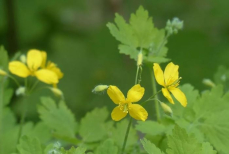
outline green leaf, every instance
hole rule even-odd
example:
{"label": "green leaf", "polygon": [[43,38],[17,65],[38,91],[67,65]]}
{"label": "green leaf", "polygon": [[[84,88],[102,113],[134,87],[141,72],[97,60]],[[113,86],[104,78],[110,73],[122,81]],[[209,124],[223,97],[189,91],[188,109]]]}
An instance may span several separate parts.
{"label": "green leaf", "polygon": [[169,149],[166,150],[168,154],[200,154],[202,149],[201,144],[197,142],[197,141],[193,136],[189,136],[183,128],[181,128],[177,125],[176,125],[171,136],[170,134],[168,137],[168,145]]}
{"label": "green leaf", "polygon": [[168,154],[206,154],[216,154],[216,152],[211,145],[207,142],[201,143],[192,135],[188,135],[185,129],[181,128],[177,125],[176,125],[171,136],[170,134],[168,137],[168,145],[169,149],[166,150]]}
{"label": "green leaf", "polygon": [[136,12],[136,14],[131,14],[130,23],[131,28],[132,26],[132,30],[137,39],[138,43],[138,47],[147,48],[149,47],[152,42],[154,35],[154,26],[152,20],[152,18],[148,16],[148,11],[144,10],[144,9],[141,5]]}
{"label": "green leaf", "polygon": [[[116,127],[114,128],[113,128],[111,137],[114,141],[116,145],[118,145],[119,148],[121,148],[123,144],[124,139],[126,132],[127,127],[129,122],[127,119],[125,119],[121,120],[122,121],[116,123]],[[135,129],[131,126],[130,129],[127,142],[126,145],[127,148],[136,144],[137,142],[137,133]]]}
{"label": "green leaf", "polygon": [[200,154],[217,154],[217,151],[213,150],[213,147],[209,144],[211,143],[206,142],[202,144],[202,153]]}
{"label": "green leaf", "polygon": [[165,132],[166,131],[166,127],[163,125],[157,122],[148,120],[144,122],[140,121],[137,122],[136,129],[137,130],[148,135],[159,135]]}
{"label": "green leaf", "polygon": [[125,21],[123,17],[118,14],[116,14],[115,20],[115,24],[111,23],[108,23],[107,26],[109,29],[111,33],[116,39],[117,40],[121,42],[121,43],[118,48],[120,53],[122,53],[131,56],[129,57],[136,60],[140,49],[142,49],[144,62],[149,63],[158,62],[156,63],[166,62],[170,60],[166,58],[165,58],[168,49],[164,46],[167,42],[167,41],[165,37],[165,30],[158,30],[158,29],[154,27],[154,25],[152,21],[152,17],[149,17],[148,13],[141,5],[136,12],[135,14],[131,14],[130,21],[129,19],[129,24]]}
{"label": "green leaf", "polygon": [[106,129],[106,124],[105,122],[108,117],[109,113],[107,109],[107,108],[103,107],[105,108],[98,109],[100,108],[96,108],[92,111],[87,113],[85,117],[81,119],[79,130],[79,133],[81,137],[82,137],[84,142],[94,142],[102,140],[107,134]]}
{"label": "green leaf", "polygon": [[14,92],[12,88],[8,88],[4,90],[3,104],[5,105],[5,106],[9,104]]}
{"label": "green leaf", "polygon": [[109,139],[105,140],[102,144],[101,143],[97,149],[96,148],[95,154],[118,154],[118,147],[114,145],[114,141],[112,139]]}
{"label": "green leaf", "polygon": [[201,130],[205,135],[208,140],[218,151],[222,151],[226,154],[229,150],[229,146],[228,148],[229,142],[229,124],[228,119],[229,115],[229,111],[228,110],[226,111],[222,111],[219,113],[214,113],[210,115],[209,116],[209,117],[205,119],[203,123],[200,123],[200,128]]}
{"label": "green leaf", "polygon": [[84,147],[80,147],[74,148],[76,147],[70,147],[72,148],[68,150],[64,150],[64,148],[61,148],[61,154],[85,154],[86,148]]}
{"label": "green leaf", "polygon": [[25,130],[23,127],[23,134],[28,136],[30,137],[37,138],[41,143],[45,144],[51,139],[51,135],[50,130],[47,125],[43,122],[39,122],[34,126],[35,125],[31,123],[30,129]]}
{"label": "green leaf", "polygon": [[170,105],[173,111],[173,115],[177,118],[181,118],[183,119],[184,117],[189,120],[193,119],[194,113],[193,109],[192,108],[193,105],[196,101],[199,96],[199,94],[198,90],[195,90],[193,86],[189,84],[185,84],[181,86],[178,87],[181,89],[181,90],[185,95],[187,99],[188,104],[187,107],[183,107],[177,100],[175,100],[175,104],[174,105]]}
{"label": "green leaf", "polygon": [[59,102],[58,107],[56,104],[51,98],[47,97],[42,97],[41,100],[42,105],[39,105],[38,107],[38,111],[42,120],[50,129],[54,130],[54,131],[53,135],[58,138],[60,138],[69,142],[73,142],[73,143],[77,142],[77,139],[75,137],[76,132],[77,128],[77,123],[75,120],[73,113],[67,108],[66,104],[62,101]]}
{"label": "green leaf", "polygon": [[8,56],[7,52],[2,45],[1,47],[0,45],[0,70],[1,68],[6,71],[7,69],[8,71]]}
{"label": "green leaf", "polygon": [[16,124],[16,120],[15,116],[14,116],[12,111],[8,108],[4,108],[3,111],[2,118],[0,118],[1,121],[0,126],[0,154],[6,154],[10,153],[15,152],[16,148],[18,135],[19,131],[19,127]]}
{"label": "green leaf", "polygon": [[43,150],[40,143],[38,139],[29,137],[27,136],[23,136],[20,140],[20,142],[18,146],[17,147],[18,150],[20,154],[43,154]]}
{"label": "green leaf", "polygon": [[229,69],[227,69],[227,68],[223,66],[219,66],[217,71],[214,75],[214,81],[216,84],[220,84],[224,85],[225,91],[228,91],[229,89],[229,79],[228,81],[229,77]]}
{"label": "green leaf", "polygon": [[141,140],[141,142],[143,146],[143,147],[145,150],[145,152],[146,150],[148,154],[164,154],[164,152],[163,152],[152,143],[148,140],[145,138]]}
{"label": "green leaf", "polygon": [[116,16],[115,18],[115,22],[117,26],[117,27],[113,24],[112,23],[108,23],[107,26],[110,30],[111,34],[119,41],[126,45],[133,47],[135,47],[136,48],[138,43],[137,40],[137,39],[130,25],[126,23],[126,22],[123,17],[116,13],[115,16]]}

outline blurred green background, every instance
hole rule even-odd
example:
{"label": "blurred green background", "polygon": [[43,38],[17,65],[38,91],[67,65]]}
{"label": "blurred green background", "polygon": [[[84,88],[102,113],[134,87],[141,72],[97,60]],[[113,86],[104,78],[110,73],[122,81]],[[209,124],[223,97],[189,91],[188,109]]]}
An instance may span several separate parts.
{"label": "blurred green background", "polygon": [[[123,16],[128,20],[131,14],[141,5],[149,11],[150,16],[153,16],[153,20],[157,28],[164,28],[167,20],[177,17],[184,21],[184,29],[177,34],[170,37],[167,45],[169,49],[168,56],[176,64],[180,65],[181,84],[190,83],[197,89],[202,90],[207,88],[202,83],[203,78],[212,78],[219,65],[229,66],[229,23],[228,12],[229,0],[223,0],[162,0],[80,0],[25,0],[21,1],[17,0],[0,0],[0,44],[3,44],[11,56],[17,51],[25,53],[32,48],[43,50],[48,52],[48,58],[58,64],[64,73],[64,77],[60,82],[58,86],[64,93],[66,101],[69,106],[74,112],[79,120],[88,111],[94,108],[106,105],[111,111],[114,105],[107,95],[96,95],[91,92],[94,87],[99,84],[110,84],[118,86],[125,94],[134,83],[136,67],[136,63],[127,56],[119,54],[117,47],[118,43],[111,35],[106,25],[107,22],[113,22],[114,18],[114,13],[117,12]],[[151,82],[148,68],[143,66],[142,86],[146,88],[144,99],[148,98],[151,94]],[[31,99],[31,106],[30,113],[32,117],[37,115],[36,110],[36,103],[40,103],[38,94]],[[20,104],[15,101],[10,104],[14,106],[16,111],[20,112]],[[53,95],[47,91],[43,91],[42,95]],[[155,115],[152,109],[150,112],[150,117]],[[153,103],[147,106],[152,106]]]}

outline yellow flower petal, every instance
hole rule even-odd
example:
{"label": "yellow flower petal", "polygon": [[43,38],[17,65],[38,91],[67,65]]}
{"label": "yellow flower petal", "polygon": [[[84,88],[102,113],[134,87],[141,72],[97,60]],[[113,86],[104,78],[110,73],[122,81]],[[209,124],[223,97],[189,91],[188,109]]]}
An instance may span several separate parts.
{"label": "yellow flower petal", "polygon": [[42,62],[41,67],[44,68],[45,68],[47,57],[47,53],[43,51],[41,52],[42,58]]}
{"label": "yellow flower petal", "polygon": [[118,121],[124,118],[127,114],[128,113],[126,113],[121,110],[120,109],[118,106],[114,108],[111,114],[111,116],[114,121]]}
{"label": "yellow flower petal", "polygon": [[49,62],[47,66],[47,70],[48,69],[52,71],[57,74],[59,80],[60,79],[64,76],[62,75],[64,75],[61,71],[56,65],[55,63],[51,62]]}
{"label": "yellow flower petal", "polygon": [[109,86],[109,89],[108,87],[107,93],[110,98],[115,104],[124,103],[125,103],[125,98],[123,94],[119,89],[118,87],[114,86]]}
{"label": "yellow flower petal", "polygon": [[13,61],[9,63],[9,69],[11,73],[20,77],[26,78],[27,77],[30,75],[30,72],[25,64],[19,61]]}
{"label": "yellow flower petal", "polygon": [[29,69],[33,71],[35,71],[41,66],[42,62],[43,58],[42,60],[42,55],[40,51],[35,49],[31,49],[33,50],[29,50],[27,56],[27,64]]}
{"label": "yellow flower petal", "polygon": [[137,104],[129,104],[129,110],[130,116],[137,120],[140,120],[145,121],[147,119],[148,115],[148,113],[141,105]]}
{"label": "yellow flower petal", "polygon": [[179,76],[179,75],[178,71],[179,67],[178,65],[174,65],[171,61],[166,67],[164,73],[165,82],[166,86],[168,86],[172,84],[177,80],[178,80]]}
{"label": "yellow flower petal", "polygon": [[48,84],[57,84],[59,82],[58,79],[57,75],[53,72],[47,69],[41,69],[35,72],[35,76],[41,81]]}
{"label": "yellow flower petal", "polygon": [[136,84],[138,85],[135,85],[128,91],[127,96],[127,100],[130,102],[137,102],[143,97],[145,89],[144,88],[139,85],[141,84]]}
{"label": "yellow flower petal", "polygon": [[154,68],[154,73],[156,80],[158,83],[159,84],[165,87],[165,83],[164,76],[163,72],[160,66],[158,65],[160,64],[154,63],[153,70]]}
{"label": "yellow flower petal", "polygon": [[187,99],[184,93],[178,88],[170,87],[169,90],[174,96],[181,104],[182,106],[186,107],[187,105]]}
{"label": "yellow flower petal", "polygon": [[162,92],[165,97],[167,98],[170,103],[174,104],[174,102],[169,92],[166,88],[162,88]]}

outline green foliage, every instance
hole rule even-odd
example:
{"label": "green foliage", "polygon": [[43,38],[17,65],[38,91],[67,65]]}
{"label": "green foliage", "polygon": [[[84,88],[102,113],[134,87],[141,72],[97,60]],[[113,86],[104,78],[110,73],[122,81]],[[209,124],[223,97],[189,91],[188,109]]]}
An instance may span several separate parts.
{"label": "green foliage", "polygon": [[195,112],[195,118],[193,122],[193,125],[199,125],[200,130],[203,132],[208,139],[218,151],[222,151],[226,153],[229,149],[228,145],[229,143],[229,125],[227,117],[229,116],[229,103],[228,105],[229,97],[229,92],[224,95],[223,94],[223,87],[221,86],[217,86],[210,91],[206,91],[198,101],[194,104],[193,108]]}
{"label": "green foliage", "polygon": [[[116,123],[116,128],[113,128],[111,137],[112,137],[116,145],[118,145],[119,148],[121,148],[123,144],[124,139],[126,132],[127,127],[129,122],[127,119],[125,119],[121,120],[122,121]],[[126,146],[127,148],[132,146],[136,144],[137,142],[137,134],[136,130],[132,127],[131,127],[129,132],[128,141],[127,140]]]}
{"label": "green foliage", "polygon": [[141,140],[141,142],[145,150],[145,152],[146,150],[148,154],[164,154],[164,152],[163,152],[148,140],[145,138]]}
{"label": "green foliage", "polygon": [[168,137],[168,145],[169,149],[167,149],[167,153],[170,154],[194,154],[192,153],[199,154],[205,154],[207,151],[209,154],[213,154],[216,153],[210,145],[209,143],[202,143],[204,144],[198,143],[198,142],[196,138],[187,134],[187,132],[183,129],[176,125],[171,136],[170,134]]}
{"label": "green foliage", "polygon": [[6,50],[5,50],[3,46],[0,46],[0,69],[4,69],[2,70],[7,71],[8,69],[8,54]]}
{"label": "green foliage", "polygon": [[79,134],[84,142],[94,142],[102,140],[107,134],[107,126],[109,125],[108,121],[106,124],[105,122],[108,117],[109,114],[106,108],[100,108],[102,109],[97,108],[92,111],[87,113],[85,117],[81,119],[79,130]]}
{"label": "green foliage", "polygon": [[42,147],[38,139],[29,137],[27,136],[23,136],[20,140],[20,142],[18,146],[17,147],[18,150],[20,154],[44,154],[43,151]]}
{"label": "green foliage", "polygon": [[75,136],[77,129],[77,123],[75,120],[74,116],[71,111],[67,108],[66,104],[62,101],[59,102],[58,107],[56,104],[51,98],[47,97],[43,97],[42,96],[41,101],[42,104],[38,106],[38,111],[42,120],[48,127],[54,131],[53,134],[55,137],[64,139],[65,140],[71,142],[77,142],[77,140],[75,137]]}
{"label": "green foliage", "polygon": [[12,111],[8,108],[4,108],[3,111],[2,117],[0,117],[3,125],[0,125],[0,154],[5,154],[15,152],[16,148],[17,141],[19,129],[16,124],[16,120]]}
{"label": "green foliage", "polygon": [[150,121],[148,120],[144,122],[140,121],[139,120],[136,126],[136,129],[142,132],[142,133],[146,133],[145,134],[154,136],[155,135],[160,135],[166,131],[166,127],[163,125],[157,122],[153,121]]}
{"label": "green foliage", "polygon": [[169,60],[165,57],[167,53],[167,49],[165,45],[167,41],[167,37],[165,35],[165,31],[163,30],[159,30],[155,28],[151,17],[149,17],[148,13],[141,5],[136,12],[136,14],[131,14],[130,21],[129,19],[129,24],[125,21],[123,17],[118,14],[116,14],[115,21],[116,25],[112,23],[108,23],[107,25],[111,33],[117,40],[121,42],[121,43],[118,48],[119,48],[120,53],[122,53],[130,56],[130,58],[135,59],[136,59],[139,51],[138,48],[142,49],[144,57],[144,61],[152,63],[153,62],[166,62]]}
{"label": "green foliage", "polygon": [[85,154],[86,148],[82,147],[76,147],[78,148],[72,147],[70,148],[72,149],[66,150],[63,148],[61,148],[61,154]]}
{"label": "green foliage", "polygon": [[98,147],[95,152],[95,154],[118,154],[118,147],[115,145],[113,140],[112,139],[108,139],[106,140],[99,146]]}

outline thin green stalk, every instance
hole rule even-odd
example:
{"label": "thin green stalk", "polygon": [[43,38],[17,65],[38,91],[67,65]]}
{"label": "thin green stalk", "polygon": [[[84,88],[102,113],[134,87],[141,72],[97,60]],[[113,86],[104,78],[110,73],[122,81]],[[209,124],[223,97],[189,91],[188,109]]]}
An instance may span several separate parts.
{"label": "thin green stalk", "polygon": [[17,143],[19,143],[20,138],[22,134],[23,128],[24,123],[25,121],[27,110],[27,102],[26,104],[27,99],[26,101],[27,96],[24,96],[24,99],[22,103],[23,103],[23,110],[24,108],[22,115],[21,113],[20,122],[19,131],[18,136]]}
{"label": "thin green stalk", "polygon": [[3,100],[4,92],[4,76],[1,81],[2,84],[0,90],[0,140],[2,137],[1,136],[2,132],[1,134],[2,128],[2,118],[3,120],[2,116],[3,118],[3,113],[4,99]]}
{"label": "thin green stalk", "polygon": [[[127,128],[124,140],[121,152],[121,154],[123,154],[125,149],[126,144],[128,137],[130,129],[133,119],[134,118],[130,117],[129,123]],[[137,68],[135,80],[135,86],[138,82],[139,72],[139,68],[141,67],[137,66]]]}
{"label": "thin green stalk", "polygon": [[121,152],[121,154],[123,154],[125,149],[126,144],[129,133],[130,129],[133,119],[134,118],[130,117],[129,123],[127,128],[125,136],[124,141]]}
{"label": "thin green stalk", "polygon": [[139,69],[139,65],[137,68],[135,80],[135,84],[139,83],[138,82],[138,77]]}
{"label": "thin green stalk", "polygon": [[9,75],[7,76],[12,79],[17,85],[19,88],[20,86],[20,85],[18,81],[13,77]]}
{"label": "thin green stalk", "polygon": [[[156,100],[159,100],[160,99],[154,98],[156,95],[159,94],[162,90],[160,90],[156,93],[150,97],[147,100],[141,103],[141,105],[145,105],[146,102],[157,99]],[[154,99],[153,99],[154,98]]]}
{"label": "thin green stalk", "polygon": [[30,94],[32,92],[35,87],[36,87],[39,82],[39,80],[37,80],[33,85],[30,90]]}
{"label": "thin green stalk", "polygon": [[157,102],[158,97],[157,94],[158,94],[157,90],[156,83],[154,75],[153,70],[152,71],[150,67],[150,73],[152,81],[152,88],[154,94],[155,94],[154,98],[155,96],[155,101],[154,99],[155,105],[156,114],[157,118],[157,120],[158,122],[161,117],[160,113],[159,102]]}
{"label": "thin green stalk", "polygon": [[162,48],[165,44],[167,40],[170,35],[168,32],[162,41],[159,47],[157,53],[156,51],[157,56],[160,52]]}

